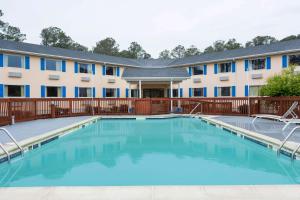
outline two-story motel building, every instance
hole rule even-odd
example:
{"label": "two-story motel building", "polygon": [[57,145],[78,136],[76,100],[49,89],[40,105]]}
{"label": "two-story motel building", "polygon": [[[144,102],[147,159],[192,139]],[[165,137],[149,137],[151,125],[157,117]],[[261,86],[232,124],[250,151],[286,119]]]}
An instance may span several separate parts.
{"label": "two-story motel building", "polygon": [[266,45],[206,54],[179,59],[130,59],[96,54],[88,52],[83,52],[26,43],[22,43],[0,40],[0,98],[10,98],[14,97],[37,98],[57,97],[68,98],[92,97],[101,98],[119,98],[178,97],[233,97],[258,96],[260,87],[265,84],[268,77],[278,74],[290,64],[300,65],[300,40],[294,40]]}

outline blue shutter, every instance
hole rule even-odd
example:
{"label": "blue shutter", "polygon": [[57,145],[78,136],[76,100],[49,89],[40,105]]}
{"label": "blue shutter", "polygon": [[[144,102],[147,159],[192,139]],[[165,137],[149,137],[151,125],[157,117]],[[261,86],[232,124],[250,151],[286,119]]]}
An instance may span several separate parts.
{"label": "blue shutter", "polygon": [[235,97],[236,95],[236,86],[232,86],[232,97]]}
{"label": "blue shutter", "polygon": [[66,98],[66,86],[62,86],[61,88],[62,92],[62,97],[65,98]]}
{"label": "blue shutter", "polygon": [[64,60],[62,60],[62,72],[66,72],[66,61]]}
{"label": "blue shutter", "polygon": [[97,97],[96,96],[96,89],[97,88],[93,87],[93,98]]}
{"label": "blue shutter", "polygon": [[41,88],[41,97],[44,98],[46,97],[46,86],[42,85]]}
{"label": "blue shutter", "polygon": [[29,56],[25,56],[25,69],[30,69],[30,57]]}
{"label": "blue shutter", "polygon": [[74,62],[74,72],[77,73],[78,73],[78,62]]}
{"label": "blue shutter", "polygon": [[129,90],[130,89],[126,88],[126,98],[130,97],[129,96]]}
{"label": "blue shutter", "polygon": [[204,75],[207,75],[207,65],[204,65]]}
{"label": "blue shutter", "polygon": [[207,87],[204,87],[203,92],[203,96],[206,97],[207,97]]}
{"label": "blue shutter", "polygon": [[214,64],[214,74],[217,74],[218,72],[218,64]]}
{"label": "blue shutter", "polygon": [[188,72],[189,72],[189,76],[192,76],[192,67],[189,67]]}
{"label": "blue shutter", "polygon": [[218,87],[216,85],[214,88],[214,97],[218,97]]}
{"label": "blue shutter", "polygon": [[117,96],[119,99],[120,95],[120,88],[117,88]]}
{"label": "blue shutter", "polygon": [[106,74],[106,68],[104,64],[102,67],[102,75],[105,76]]}
{"label": "blue shutter", "polygon": [[45,58],[40,58],[40,68],[42,71],[45,70]]}
{"label": "blue shutter", "polygon": [[283,55],[282,58],[282,68],[287,68],[288,65],[287,60],[287,55]]}
{"label": "blue shutter", "polygon": [[25,97],[28,98],[30,97],[30,85],[25,85]]}
{"label": "blue shutter", "polygon": [[183,97],[183,88],[180,88],[180,97]]}
{"label": "blue shutter", "polygon": [[116,67],[116,74],[119,78],[120,74],[120,68],[118,67]]}
{"label": "blue shutter", "polygon": [[267,67],[266,65],[267,70],[270,70],[271,68],[271,57],[267,57],[266,59]]}
{"label": "blue shutter", "polygon": [[95,74],[95,64],[92,64],[92,72],[94,76]]}
{"label": "blue shutter", "polygon": [[75,98],[79,97],[79,88],[77,87],[75,87]]}
{"label": "blue shutter", "polygon": [[248,85],[245,85],[245,92],[244,90],[245,97],[248,97],[249,95],[249,90]]}
{"label": "blue shutter", "polygon": [[192,97],[192,88],[189,88],[189,97]]}
{"label": "blue shutter", "polygon": [[103,88],[102,91],[102,95],[105,99],[106,95],[106,88]]}
{"label": "blue shutter", "polygon": [[3,98],[4,96],[4,85],[2,84],[0,84],[0,98]]}
{"label": "blue shutter", "polygon": [[3,67],[4,65],[4,58],[3,54],[0,54],[0,67]]}
{"label": "blue shutter", "polygon": [[232,62],[232,73],[235,73],[236,71],[236,62]]}
{"label": "blue shutter", "polygon": [[248,69],[249,67],[249,62],[246,58],[246,60],[244,60],[244,70],[246,71],[250,70]]}

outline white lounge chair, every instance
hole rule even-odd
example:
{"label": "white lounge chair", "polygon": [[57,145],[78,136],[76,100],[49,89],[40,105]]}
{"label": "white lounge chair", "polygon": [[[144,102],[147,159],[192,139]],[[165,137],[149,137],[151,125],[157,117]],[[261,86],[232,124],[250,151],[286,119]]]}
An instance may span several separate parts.
{"label": "white lounge chair", "polygon": [[[295,101],[287,111],[281,116],[275,115],[261,114],[253,115],[254,119],[252,121],[253,124],[257,118],[263,118],[277,120],[283,122],[288,123],[288,122],[298,118],[298,115],[293,111],[297,108],[298,104],[298,101]],[[289,119],[286,117],[288,117],[290,116],[293,118]]]}

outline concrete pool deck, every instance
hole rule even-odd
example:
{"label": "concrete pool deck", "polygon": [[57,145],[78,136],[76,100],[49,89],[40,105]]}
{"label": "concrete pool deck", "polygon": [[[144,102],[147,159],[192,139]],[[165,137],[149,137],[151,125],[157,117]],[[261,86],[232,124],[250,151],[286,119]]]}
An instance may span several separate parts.
{"label": "concrete pool deck", "polygon": [[251,185],[249,186],[127,186],[105,187],[107,186],[99,187],[46,187],[0,188],[0,194],[1,200],[40,200],[53,199],[57,200],[60,199],[83,200],[194,200],[198,199],[205,200],[282,200],[299,200],[300,196],[300,185],[267,185],[255,186]]}

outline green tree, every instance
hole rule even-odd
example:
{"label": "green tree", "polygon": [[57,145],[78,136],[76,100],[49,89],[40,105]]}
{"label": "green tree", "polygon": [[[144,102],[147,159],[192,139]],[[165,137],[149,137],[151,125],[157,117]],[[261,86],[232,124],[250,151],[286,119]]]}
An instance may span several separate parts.
{"label": "green tree", "polygon": [[256,37],[252,39],[253,40],[247,42],[245,45],[247,47],[256,46],[269,44],[277,42],[277,39],[275,37],[269,36],[256,36]]}
{"label": "green tree", "polygon": [[296,39],[300,39],[300,34],[296,35],[291,35],[284,38],[279,41],[287,41]]}
{"label": "green tree", "polygon": [[166,49],[164,50],[163,51],[159,53],[159,58],[164,59],[171,59],[170,52],[170,51]]}
{"label": "green tree", "polygon": [[147,59],[151,58],[151,55],[144,50],[141,45],[136,42],[131,42],[130,46],[129,46],[128,50],[124,50],[119,53],[119,56],[128,58],[139,59]]}
{"label": "green tree", "polygon": [[218,40],[213,43],[214,44],[210,46],[206,48],[205,47],[204,53],[220,52],[225,50],[229,50],[241,48],[243,47],[242,44],[239,43],[235,40],[237,39],[231,38],[233,39],[229,39],[227,42],[223,40]]}
{"label": "green tree", "polygon": [[228,50],[238,49],[243,47],[242,44],[237,42],[236,39],[232,38],[233,39],[229,39],[224,45],[224,47],[227,51]]}
{"label": "green tree", "polygon": [[176,59],[185,57],[185,47],[181,45],[176,46],[173,50],[172,49],[170,56],[171,54],[171,57]]}
{"label": "green tree", "polygon": [[186,49],[185,53],[185,57],[197,55],[200,55],[201,53],[199,49],[194,45],[191,45],[190,47]]}
{"label": "green tree", "polygon": [[41,44],[47,46],[57,47],[62,48],[76,50],[83,51],[87,51],[88,49],[88,48],[73,41],[71,37],[66,35],[66,33],[59,28],[57,27],[47,27],[49,28],[44,28],[41,32],[40,37],[41,35],[42,40]]}
{"label": "green tree", "polygon": [[[0,19],[0,39],[14,41],[18,42],[22,42],[26,39],[26,35],[22,33],[18,27],[11,26],[9,23],[5,22]],[[0,11],[0,17],[4,16],[3,15],[3,13],[1,9]]]}
{"label": "green tree", "polygon": [[96,45],[93,49],[93,53],[96,53],[108,55],[115,56],[119,54],[119,46],[115,40],[116,39],[110,38],[112,37],[108,37],[96,43]]}
{"label": "green tree", "polygon": [[261,91],[261,95],[264,96],[300,96],[300,74],[295,72],[295,66],[290,66],[280,74],[272,77],[267,80],[267,84],[262,87]]}

